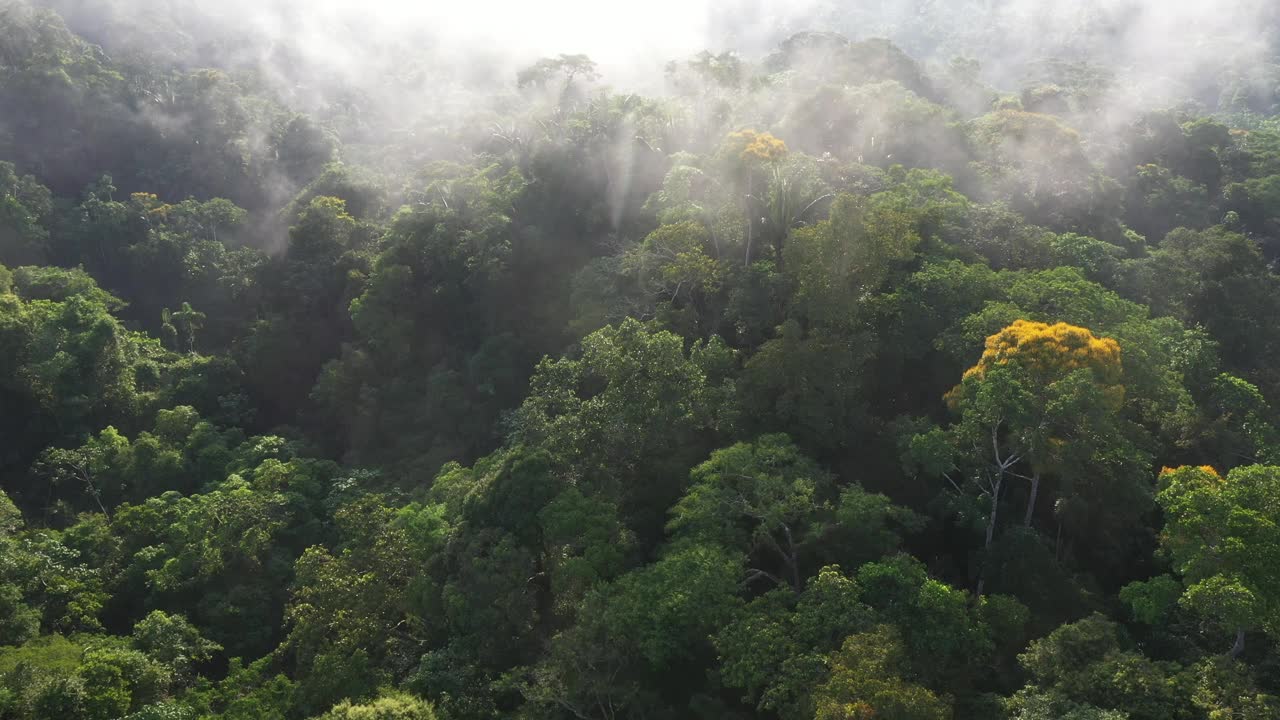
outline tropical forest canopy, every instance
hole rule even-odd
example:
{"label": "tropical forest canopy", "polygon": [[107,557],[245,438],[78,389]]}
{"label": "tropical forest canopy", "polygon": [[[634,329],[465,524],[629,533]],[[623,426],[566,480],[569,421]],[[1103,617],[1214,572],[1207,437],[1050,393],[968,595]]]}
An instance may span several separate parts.
{"label": "tropical forest canopy", "polygon": [[1266,720],[1280,718],[1280,12],[1275,2],[964,2],[685,2],[604,24],[599,10],[548,3],[449,12],[394,3],[0,0],[0,720],[669,720]]}

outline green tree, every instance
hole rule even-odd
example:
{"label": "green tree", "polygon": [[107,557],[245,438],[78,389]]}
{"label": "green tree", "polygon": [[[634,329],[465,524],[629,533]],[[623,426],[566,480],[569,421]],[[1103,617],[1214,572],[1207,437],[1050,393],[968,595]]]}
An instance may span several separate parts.
{"label": "green tree", "polygon": [[904,663],[903,649],[890,627],[881,626],[867,633],[851,635],[840,650],[830,657],[831,675],[816,691],[816,720],[851,720],[865,718],[885,718],[889,720],[945,720],[951,716],[950,708],[931,692],[902,678]]}
{"label": "green tree", "polygon": [[322,715],[317,716],[317,720],[435,720],[436,716],[433,706],[429,703],[408,693],[389,691],[368,703],[354,703],[349,700],[344,700]]}
{"label": "green tree", "polygon": [[0,490],[0,578],[4,579],[0,587],[0,645],[20,645],[38,634],[40,626],[40,612],[26,603],[22,587],[16,583],[12,574],[20,552],[18,534],[24,527],[21,513],[5,493]]}
{"label": "green tree", "polygon": [[293,584],[285,617],[290,631],[282,647],[294,657],[302,677],[306,677],[322,657],[340,658],[361,651],[370,653],[373,663],[401,662],[426,635],[424,627],[429,621],[419,614],[426,610],[414,596],[422,591],[425,580],[415,580],[414,573],[427,564],[444,543],[449,527],[439,506],[409,505],[399,509],[385,505],[383,496],[363,495],[340,507],[333,516],[340,530],[340,548],[336,553],[318,545],[307,549],[295,563]]}
{"label": "green tree", "polygon": [[921,239],[917,232],[915,217],[902,211],[890,193],[883,193],[866,200],[847,194],[840,195],[833,202],[828,220],[796,232],[787,252],[787,271],[796,284],[795,311],[814,325],[830,328],[846,328],[857,321],[862,306],[870,295],[879,291],[894,270],[915,257],[915,250]]}
{"label": "green tree", "polygon": [[516,415],[515,440],[531,447],[545,448],[556,460],[567,463],[582,479],[582,486],[619,500],[626,517],[641,519],[630,526],[643,537],[654,537],[666,512],[683,491],[688,468],[709,453],[708,439],[732,432],[733,353],[717,338],[696,344],[687,351],[681,337],[629,319],[616,327],[607,327],[583,339],[580,357],[542,361],[530,383],[529,395]]}
{"label": "green tree", "polygon": [[803,457],[785,435],[761,436],[752,444],[742,443],[714,452],[709,460],[693,469],[689,490],[672,509],[667,529],[677,539],[714,543],[746,553],[753,562],[747,580],[766,579],[778,585],[788,585],[798,594],[802,589],[801,555],[804,543],[819,529],[815,525],[820,508],[818,493],[830,480],[813,462]]}
{"label": "green tree", "polygon": [[1270,326],[1256,319],[1268,315],[1275,301],[1276,276],[1269,271],[1255,241],[1219,226],[1202,231],[1181,229],[1173,231],[1149,257],[1133,263],[1130,277],[1131,295],[1151,308],[1154,315],[1171,314],[1186,323],[1203,325],[1220,347],[1224,368],[1260,385],[1268,393],[1276,381],[1268,371],[1252,369],[1266,366],[1257,359],[1268,356],[1279,340]]}
{"label": "green tree", "polygon": [[189,303],[184,301],[179,311],[172,313],[171,317],[173,323],[177,329],[188,353],[195,354],[196,333],[203,327],[206,317],[204,313],[194,310]]}
{"label": "green tree", "polygon": [[806,720],[814,715],[814,692],[828,673],[827,655],[838,650],[846,637],[871,629],[875,618],[873,610],[861,601],[862,590],[855,579],[843,574],[837,566],[828,566],[809,579],[803,592],[798,595],[785,588],[774,589],[737,608],[713,637],[719,660],[719,671],[726,685],[742,690],[746,701],[754,704],[762,711],[773,712],[788,720]]}
{"label": "green tree", "polygon": [[[0,440],[9,451],[1,462],[7,471],[26,465],[40,450],[53,445],[73,442],[80,436],[105,425],[111,419],[132,419],[139,405],[139,381],[135,371],[144,345],[140,338],[129,332],[111,312],[112,299],[81,274],[56,271],[25,277],[19,274],[17,292],[0,293],[0,400],[9,411],[0,426]],[[42,282],[45,275],[55,276],[66,294],[44,299],[32,297],[52,289]]]}
{"label": "green tree", "polygon": [[0,263],[11,265],[33,265],[45,261],[49,234],[46,228],[53,210],[51,193],[31,175],[19,176],[14,165],[7,162],[0,162]]}
{"label": "green tree", "polygon": [[[673,668],[699,668],[710,651],[708,636],[728,618],[739,603],[737,596],[743,560],[729,552],[709,546],[690,545],[672,550],[656,562],[622,576],[608,586],[601,586],[585,598],[576,625],[554,636],[548,654],[522,689],[525,698],[535,705],[562,709],[578,716],[611,718],[666,709],[662,700],[652,692],[655,677],[668,677]],[[674,681],[667,684],[678,692],[690,692],[689,683]]]}
{"label": "green tree", "polygon": [[565,90],[579,77],[589,82],[600,77],[596,71],[596,64],[586,55],[568,55],[562,54],[555,58],[542,58],[532,65],[520,71],[517,76],[517,85],[522,88],[529,87],[543,88],[554,80],[563,79]]}
{"label": "green tree", "polygon": [[687,221],[682,223],[661,226],[624,257],[622,268],[625,273],[634,276],[641,289],[651,302],[672,315],[683,312],[692,314],[693,323],[689,335],[708,335],[719,322],[718,298],[723,280],[724,269],[708,253],[710,237],[701,225]]}
{"label": "green tree", "polygon": [[1022,690],[1005,703],[1011,720],[1127,720],[1128,714],[1115,710],[1104,710],[1091,705],[1073,702],[1054,695],[1026,690]]}
{"label": "green tree", "polygon": [[133,626],[132,639],[134,647],[166,666],[178,683],[191,681],[196,666],[212,658],[214,654],[222,650],[221,646],[202,637],[197,629],[188,622],[185,617],[155,610]]}
{"label": "green tree", "polygon": [[1236,636],[1229,653],[1232,658],[1244,651],[1246,632],[1261,630],[1269,634],[1277,633],[1277,589],[1280,585],[1276,552],[1280,550],[1280,529],[1271,510],[1280,499],[1280,469],[1263,466],[1251,466],[1234,469],[1224,478],[1211,468],[1185,467],[1163,471],[1157,499],[1165,513],[1166,521],[1160,544],[1185,586],[1179,604],[1205,616]]}

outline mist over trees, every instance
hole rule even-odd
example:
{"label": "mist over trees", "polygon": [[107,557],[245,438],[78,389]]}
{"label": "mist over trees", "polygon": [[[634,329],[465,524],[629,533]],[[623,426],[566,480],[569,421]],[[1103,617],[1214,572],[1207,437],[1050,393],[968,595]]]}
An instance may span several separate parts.
{"label": "mist over trees", "polygon": [[676,720],[1269,720],[1280,715],[1280,5],[1262,0],[1152,3],[1147,0],[857,2],[466,3],[138,0],[0,0],[0,720]]}

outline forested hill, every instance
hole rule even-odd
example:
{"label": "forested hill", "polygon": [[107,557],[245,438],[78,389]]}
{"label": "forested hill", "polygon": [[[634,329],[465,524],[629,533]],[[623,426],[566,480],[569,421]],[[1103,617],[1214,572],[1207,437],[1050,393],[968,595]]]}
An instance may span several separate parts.
{"label": "forested hill", "polygon": [[[718,2],[706,51],[640,62],[649,26],[585,29],[581,44],[526,58],[516,45],[457,48],[441,39],[469,28],[461,19],[431,35],[397,16],[324,1],[0,0],[0,720],[1274,720],[1280,717],[1280,192],[1280,9],[1260,0],[1212,4],[1096,0],[1053,11],[1024,0],[855,3]],[[615,47],[611,62],[578,50]]]}

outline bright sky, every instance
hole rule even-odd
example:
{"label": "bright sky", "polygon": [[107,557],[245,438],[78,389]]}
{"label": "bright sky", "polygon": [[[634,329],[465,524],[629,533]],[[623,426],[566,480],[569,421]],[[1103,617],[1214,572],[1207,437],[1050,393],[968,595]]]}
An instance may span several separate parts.
{"label": "bright sky", "polygon": [[514,51],[544,55],[560,52],[584,52],[603,63],[623,62],[640,56],[675,57],[704,46],[709,32],[709,3],[704,0],[647,0],[643,2],[599,0],[549,0],[522,2],[494,0],[454,3],[430,2],[420,4],[383,0],[392,5],[417,5],[431,26],[450,29],[463,39],[501,44]]}
{"label": "bright sky", "polygon": [[[585,53],[605,67],[676,59],[707,48],[712,27],[723,28],[726,24],[743,23],[749,31],[771,27],[779,17],[793,16],[820,0],[466,0],[443,2],[439,0],[231,0],[209,10],[241,24],[250,23],[295,39],[310,36],[332,42],[339,19],[355,16],[392,35],[421,31],[423,38],[438,37],[449,47],[520,57],[536,57],[565,53]],[[728,3],[755,6],[754,11],[727,18],[723,7]],[[341,44],[364,45],[367,38],[345,37]]]}

